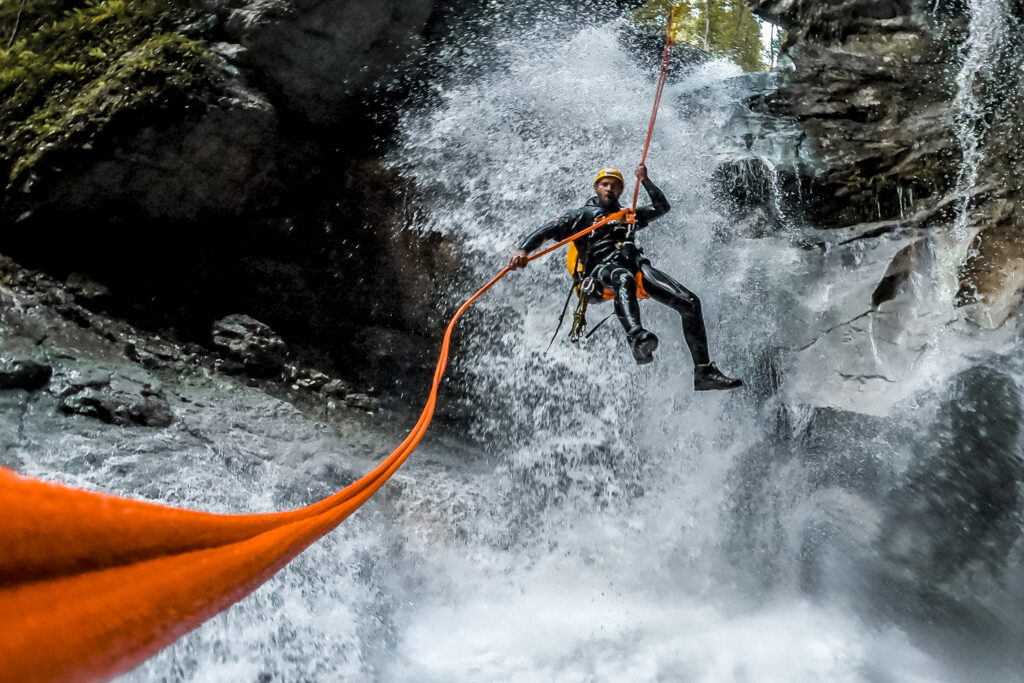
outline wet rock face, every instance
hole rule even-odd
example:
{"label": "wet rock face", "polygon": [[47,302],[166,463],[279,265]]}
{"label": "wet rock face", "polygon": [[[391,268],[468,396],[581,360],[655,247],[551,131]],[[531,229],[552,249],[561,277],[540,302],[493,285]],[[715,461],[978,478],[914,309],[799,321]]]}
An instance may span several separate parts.
{"label": "wet rock face", "polygon": [[973,564],[987,569],[1001,566],[1020,533],[1017,515],[1020,503],[1019,485],[1024,469],[1018,456],[1020,431],[1017,417],[1021,406],[1021,395],[1012,379],[998,370],[979,366],[956,377],[953,395],[939,414],[929,438],[920,444],[918,456],[903,485],[893,491],[879,546],[897,574],[912,572],[916,584],[934,588],[949,582]]}
{"label": "wet rock face", "polygon": [[279,0],[275,2],[228,2],[217,10],[225,16],[224,28],[233,41],[242,46],[241,61],[260,72],[273,90],[284,98],[289,109],[318,125],[338,120],[355,92],[373,83],[415,47],[434,7],[432,0]]}
{"label": "wet rock face", "polygon": [[796,119],[807,134],[815,169],[810,183],[813,191],[809,217],[820,227],[842,227],[905,214],[909,197],[920,200],[945,194],[954,180],[959,151],[948,104],[953,94],[956,69],[950,67],[959,35],[949,35],[955,26],[941,23],[923,2],[882,2],[878,0],[856,0],[840,3],[817,3],[784,0],[773,2],[754,2],[756,12],[789,28],[787,54],[795,66],[771,104],[778,111]]}
{"label": "wet rock face", "polygon": [[[111,115],[105,93],[92,108],[71,116],[75,130],[53,130],[56,145],[32,160],[0,159],[0,167],[19,165],[18,175],[0,194],[0,220],[18,226],[0,235],[0,251],[60,278],[74,272],[93,282],[105,307],[117,308],[120,316],[144,327],[174,326],[195,341],[207,344],[212,321],[244,309],[286,336],[332,355],[335,363],[362,351],[356,338],[363,326],[383,326],[413,337],[438,333],[433,301],[446,280],[437,273],[458,263],[449,240],[437,235],[413,235],[403,230],[411,189],[379,162],[377,143],[387,135],[402,88],[385,103],[368,94],[386,81],[408,76],[423,34],[439,33],[472,3],[423,0],[204,0],[162,5],[163,28],[191,47],[188,85],[150,77],[146,98]],[[172,59],[156,71],[176,73],[183,68]],[[380,386],[393,378],[365,377]]]}
{"label": "wet rock face", "polygon": [[58,398],[58,407],[64,413],[90,416],[110,424],[126,426],[130,425],[160,427],[166,427],[174,421],[174,415],[165,397],[160,383],[153,378],[137,372],[112,372],[96,367],[88,367],[84,370],[66,369],[57,373],[50,384],[50,392]]}
{"label": "wet rock face", "polygon": [[1024,45],[1019,28],[1024,12],[1020,2],[969,3],[958,0],[882,2],[878,0],[850,0],[839,3],[817,3],[800,0],[754,0],[756,13],[789,29],[786,51],[791,68],[777,94],[768,100],[772,111],[795,119],[807,136],[800,153],[806,159],[803,208],[814,226],[825,228],[851,228],[867,238],[905,229],[937,233],[951,245],[942,260],[959,263],[957,305],[968,307],[968,317],[984,327],[997,327],[1018,309],[1024,281],[1024,250],[1020,242],[1022,188],[1020,178],[1024,133],[1020,127],[1022,86],[1017,75],[1024,64]]}
{"label": "wet rock face", "polygon": [[27,196],[39,198],[31,204],[31,212],[63,216],[74,212],[89,215],[103,214],[124,220],[136,217],[149,221],[198,221],[218,217],[243,215],[270,205],[280,188],[278,164],[282,143],[277,113],[265,94],[248,84],[239,72],[218,56],[211,56],[209,69],[219,91],[209,93],[178,116],[168,115],[124,126],[103,152],[86,156],[80,171],[69,173],[48,168],[37,171],[49,182]]}
{"label": "wet rock face", "polygon": [[[342,122],[350,134],[369,113],[360,97],[416,48],[435,4],[430,0],[285,0],[249,2],[210,0],[190,8],[186,2],[160,5],[161,41],[184,46],[176,52],[146,44],[111,55],[109,65],[100,64],[92,82],[54,85],[81,90],[72,105],[45,113],[49,129],[33,142],[21,118],[41,114],[30,110],[2,113],[1,123],[25,138],[4,146],[0,167],[6,188],[0,199],[0,214],[19,221],[37,214],[72,215],[81,211],[121,219],[207,220],[258,213],[280,201],[282,187],[304,180],[291,174],[325,151],[304,126],[325,127]],[[49,42],[26,29],[24,52],[64,49],[103,54],[104,45],[89,45],[90,35],[72,33]],[[133,38],[141,40],[145,29],[127,26],[116,47],[123,50]],[[362,131],[342,145],[343,152],[354,153],[363,148]],[[58,10],[41,20],[61,18]]]}

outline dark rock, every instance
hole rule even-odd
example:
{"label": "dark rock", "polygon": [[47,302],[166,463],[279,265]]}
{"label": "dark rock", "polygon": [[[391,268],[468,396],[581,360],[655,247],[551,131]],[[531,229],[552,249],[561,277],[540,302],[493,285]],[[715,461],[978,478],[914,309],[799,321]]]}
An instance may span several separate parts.
{"label": "dark rock", "polygon": [[[436,307],[425,305],[446,283],[437,270],[452,270],[451,239],[406,231],[406,184],[377,161],[397,113],[396,99],[408,95],[416,76],[401,63],[419,49],[420,37],[435,13],[453,22],[470,2],[437,3],[430,0],[200,0],[166,5],[163,27],[189,34],[195,69],[186,81],[174,80],[183,64],[154,57],[144,88],[132,88],[132,94],[106,93],[108,78],[68,85],[68,99],[75,99],[77,87],[100,95],[72,112],[58,102],[45,118],[53,143],[40,146],[41,155],[0,160],[0,166],[18,165],[20,181],[0,190],[0,223],[19,224],[0,238],[0,249],[29,265],[67,279],[67,291],[77,305],[103,308],[146,329],[187,325],[180,338],[205,339],[211,321],[230,311],[245,310],[287,337],[338,357],[360,350],[347,344],[358,328],[371,323],[425,334],[436,329]],[[390,274],[393,296],[351,296],[382,271]],[[401,87],[376,89],[394,78],[407,80]],[[84,314],[77,319],[81,325],[96,323]],[[145,362],[153,368],[163,361],[150,357]],[[106,100],[119,103],[113,117]],[[147,94],[135,104],[136,89]],[[88,267],[88,278],[76,274]]]}
{"label": "dark rock", "polygon": [[765,158],[755,156],[734,158],[719,164],[712,176],[712,181],[717,187],[719,196],[725,199],[725,207],[735,221],[750,225],[743,233],[751,237],[762,237],[786,225],[791,219],[788,214],[792,212],[793,199],[800,195],[800,176],[791,167],[783,168],[777,167]]}
{"label": "dark rock", "polygon": [[133,425],[165,427],[173,423],[173,414],[165,400],[161,398],[148,396],[136,401],[134,396],[125,395],[119,392],[107,392],[99,389],[87,388],[60,401],[60,408],[63,412],[80,414],[95,417],[104,422],[117,425]]}
{"label": "dark rock", "polygon": [[985,328],[998,328],[1020,307],[1021,292],[1024,288],[1024,242],[1020,229],[1024,222],[1024,206],[1018,202],[990,202],[975,214],[985,214],[984,225],[975,237],[959,272],[959,289],[956,300],[957,305],[965,307],[971,320]]}
{"label": "dark rock", "polygon": [[51,393],[58,397],[58,407],[63,413],[91,416],[109,424],[166,427],[173,422],[174,416],[158,382],[150,377],[137,373],[114,373],[97,367],[89,367],[79,370],[74,369],[58,372],[51,381]]}
{"label": "dark rock", "polygon": [[366,394],[356,393],[346,396],[344,400],[346,404],[352,407],[371,412],[379,410],[380,404],[379,400]]}
{"label": "dark rock", "polygon": [[859,0],[819,4],[803,0],[754,0],[755,12],[790,29],[784,50],[792,67],[777,94],[767,100],[773,110],[797,120],[807,137],[806,213],[818,227],[840,228],[862,223],[898,221],[930,214],[927,229],[955,227],[957,242],[974,239],[974,244],[951,246],[943,261],[959,262],[957,305],[968,307],[968,317],[986,327],[999,327],[1019,306],[1024,285],[1024,249],[1019,238],[1023,217],[1020,209],[1024,187],[1018,180],[1024,167],[1024,133],[1019,124],[1024,108],[1024,82],[1005,74],[1018,73],[1024,61],[1024,43],[1020,38],[1020,3],[983,7],[984,3]]}
{"label": "dark rock", "polygon": [[141,215],[160,220],[187,221],[212,216],[237,215],[255,207],[266,206],[268,197],[273,197],[276,171],[277,115],[266,97],[237,77],[225,74],[219,106],[208,106],[202,116],[187,116],[128,132],[112,146],[109,156],[97,156],[76,175],[63,175],[55,180],[40,208],[47,209],[51,203],[58,203],[62,212],[104,210],[115,216]]}
{"label": "dark rock", "polygon": [[315,370],[303,370],[294,380],[293,389],[303,389],[313,391],[317,391],[327,383],[330,379],[326,374]]}
{"label": "dark rock", "polygon": [[334,379],[323,385],[320,390],[322,394],[329,397],[336,398],[342,398],[347,395],[354,393],[354,389],[351,384],[340,379]]}
{"label": "dark rock", "polygon": [[224,28],[229,37],[246,49],[237,57],[259,72],[272,90],[282,95],[289,109],[320,125],[336,120],[351,102],[352,95],[372,83],[417,46],[420,34],[426,25],[434,5],[431,0],[279,0],[268,2],[261,0],[234,4],[227,12]]}
{"label": "dark rock", "polygon": [[898,574],[915,576],[918,586],[935,587],[949,581],[972,562],[989,567],[999,566],[1021,534],[1017,513],[1021,499],[1020,486],[1024,478],[1024,469],[1017,455],[1020,431],[1019,416],[1023,399],[1012,377],[992,368],[979,367],[963,373],[954,380],[954,394],[939,413],[928,437],[919,441],[917,456],[904,484],[892,493],[889,510],[882,529],[881,550]]}
{"label": "dark rock", "polygon": [[72,273],[65,280],[67,291],[74,295],[77,302],[93,305],[103,305],[108,299],[110,295],[110,290],[105,286],[93,280],[89,277],[81,273]]}
{"label": "dark rock", "polygon": [[270,327],[252,317],[241,314],[232,314],[214,323],[212,333],[214,346],[227,352],[229,359],[238,362],[250,371],[262,375],[271,375],[281,372],[284,366],[286,347],[282,339],[276,335]]}
{"label": "dark rock", "polygon": [[812,220],[821,227],[839,227],[901,215],[910,197],[919,202],[948,192],[960,154],[949,106],[953,75],[948,68],[947,44],[934,28],[928,17],[910,11],[899,17],[900,31],[895,30],[891,18],[873,18],[892,11],[874,12],[880,3],[864,0],[842,4],[848,15],[828,4],[788,3],[794,19],[789,53],[795,67],[771,102],[773,109],[797,120],[806,134],[815,169],[807,184],[812,191],[807,206]]}
{"label": "dark rock", "polygon": [[194,354],[187,352],[177,345],[162,339],[147,339],[137,338],[125,346],[125,354],[128,358],[138,363],[143,367],[149,370],[166,367],[173,367],[180,370],[181,365],[194,357]]}
{"label": "dark rock", "polygon": [[111,377],[111,371],[96,367],[84,367],[80,368],[63,369],[53,375],[49,390],[55,396],[59,398],[65,398],[86,388],[98,388],[110,385]]}
{"label": "dark rock", "polygon": [[50,365],[31,359],[22,359],[0,356],[0,389],[23,389],[31,391],[44,387],[49,381],[53,370]]}

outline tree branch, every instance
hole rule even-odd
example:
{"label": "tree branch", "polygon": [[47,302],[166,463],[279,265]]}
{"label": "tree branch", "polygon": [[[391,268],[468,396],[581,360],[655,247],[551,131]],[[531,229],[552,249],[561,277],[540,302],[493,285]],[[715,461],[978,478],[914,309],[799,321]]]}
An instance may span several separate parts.
{"label": "tree branch", "polygon": [[22,0],[21,4],[17,13],[12,31],[7,43],[6,49],[10,49],[12,45],[19,29],[21,16],[27,4],[27,0]]}

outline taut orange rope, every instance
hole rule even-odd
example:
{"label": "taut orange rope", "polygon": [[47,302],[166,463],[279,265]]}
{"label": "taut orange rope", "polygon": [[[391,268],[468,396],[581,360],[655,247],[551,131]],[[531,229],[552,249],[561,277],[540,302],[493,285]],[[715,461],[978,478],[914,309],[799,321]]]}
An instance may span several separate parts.
{"label": "taut orange rope", "polygon": [[[675,43],[674,32],[674,17],[676,9],[675,3],[673,3],[670,10],[666,33],[666,40],[661,63],[652,112],[643,148],[640,164],[644,165],[652,137],[658,111],[669,69],[673,48]],[[635,186],[632,204],[632,213],[635,214],[639,195],[640,181],[638,177]]]}
{"label": "taut orange rope", "polygon": [[[469,306],[509,272],[507,266],[458,308],[446,328],[428,399],[416,424],[403,442],[371,472],[336,494],[304,508],[280,513],[240,515],[219,515],[136,501],[27,478],[0,467],[0,646],[0,681],[14,683],[60,681],[64,683],[102,680],[131,669],[152,654],[259,587],[300,552],[342,522],[385,483],[419,444],[434,414],[438,390],[446,368],[454,326]],[[529,257],[531,261],[614,220],[630,219],[633,212],[624,209]]]}

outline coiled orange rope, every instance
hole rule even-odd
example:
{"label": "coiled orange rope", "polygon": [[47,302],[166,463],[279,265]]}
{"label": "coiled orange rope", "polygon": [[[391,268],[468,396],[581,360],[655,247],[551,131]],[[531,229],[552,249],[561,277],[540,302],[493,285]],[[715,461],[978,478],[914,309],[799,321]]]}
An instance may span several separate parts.
{"label": "coiled orange rope", "polygon": [[[467,308],[510,271],[506,267],[458,308],[446,328],[427,403],[407,438],[371,472],[336,494],[307,507],[277,514],[219,515],[131,500],[23,477],[0,467],[0,640],[0,682],[23,683],[58,681],[66,683],[104,680],[129,669],[254,590],[308,546],[333,529],[375,493],[393,475],[421,441],[434,413],[438,390],[446,368],[453,329]],[[624,209],[530,257],[531,261],[614,220],[628,219],[633,212]]]}

